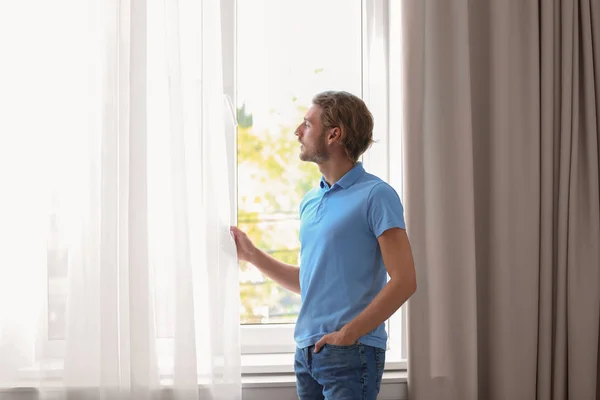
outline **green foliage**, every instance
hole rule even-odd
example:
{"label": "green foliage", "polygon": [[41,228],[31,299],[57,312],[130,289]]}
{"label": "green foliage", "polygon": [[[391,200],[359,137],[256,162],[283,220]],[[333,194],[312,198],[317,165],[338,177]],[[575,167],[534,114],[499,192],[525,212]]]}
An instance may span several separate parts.
{"label": "green foliage", "polygon": [[237,121],[239,126],[243,128],[250,128],[253,124],[253,118],[251,114],[247,113],[245,108],[245,104],[241,106],[243,107],[238,108],[237,113]]}
{"label": "green foliage", "polygon": [[[297,224],[299,203],[305,193],[317,184],[320,177],[318,169],[314,164],[306,163],[299,160],[299,146],[294,131],[296,126],[280,126],[271,131],[256,131],[253,127],[253,117],[243,105],[237,110],[238,118],[238,169],[240,173],[240,179],[251,179],[251,185],[238,183],[238,188],[251,187],[251,193],[241,193],[238,202],[238,226],[244,230],[257,246],[281,261],[292,264],[298,265],[299,248]],[[271,280],[267,279],[260,283],[241,283],[242,316],[242,323],[264,323],[260,307],[268,306],[269,322],[294,322],[299,304],[299,296],[282,288]],[[306,107],[296,106],[297,122],[301,121],[307,111]],[[242,270],[255,267],[243,265]],[[296,97],[291,102],[295,104]]]}

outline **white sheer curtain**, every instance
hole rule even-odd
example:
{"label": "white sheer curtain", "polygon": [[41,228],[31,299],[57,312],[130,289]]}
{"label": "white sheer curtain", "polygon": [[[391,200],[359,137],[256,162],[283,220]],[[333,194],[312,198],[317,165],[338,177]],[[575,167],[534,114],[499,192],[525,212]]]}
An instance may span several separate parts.
{"label": "white sheer curtain", "polygon": [[225,135],[233,131],[232,117],[224,107],[220,39],[220,0],[27,0],[0,4],[0,42],[4,60],[0,70],[0,187],[0,398],[111,399],[241,399],[239,337],[239,295],[235,248],[230,235],[229,175]]}

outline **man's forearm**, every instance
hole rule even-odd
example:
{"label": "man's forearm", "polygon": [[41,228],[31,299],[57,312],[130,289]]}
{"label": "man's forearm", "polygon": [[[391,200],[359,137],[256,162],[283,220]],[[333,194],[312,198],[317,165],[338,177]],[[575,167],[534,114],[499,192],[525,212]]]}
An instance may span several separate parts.
{"label": "man's forearm", "polygon": [[300,295],[299,267],[284,263],[274,258],[265,252],[258,250],[252,258],[251,263],[259,269],[263,273],[283,287]]}
{"label": "man's forearm", "polygon": [[415,291],[416,287],[412,282],[399,279],[391,279],[373,300],[356,318],[342,328],[340,332],[357,340],[361,337],[374,330],[392,316],[408,299]]}

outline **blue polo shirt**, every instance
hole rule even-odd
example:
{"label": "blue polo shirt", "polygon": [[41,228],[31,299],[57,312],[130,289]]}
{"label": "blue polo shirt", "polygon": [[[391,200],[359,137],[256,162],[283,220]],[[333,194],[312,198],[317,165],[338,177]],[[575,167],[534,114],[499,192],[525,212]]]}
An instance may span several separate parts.
{"label": "blue polo shirt", "polygon": [[[387,275],[377,238],[388,229],[395,227],[405,229],[404,212],[399,196],[392,187],[377,177],[365,172],[363,165],[359,163],[330,188],[322,177],[319,187],[313,189],[306,194],[300,205],[300,283],[302,304],[295,329],[295,340],[298,348],[304,348],[315,344],[323,335],[337,331],[352,320],[367,307],[387,282]],[[387,334],[383,323],[373,331],[358,340],[363,344],[386,349]]]}

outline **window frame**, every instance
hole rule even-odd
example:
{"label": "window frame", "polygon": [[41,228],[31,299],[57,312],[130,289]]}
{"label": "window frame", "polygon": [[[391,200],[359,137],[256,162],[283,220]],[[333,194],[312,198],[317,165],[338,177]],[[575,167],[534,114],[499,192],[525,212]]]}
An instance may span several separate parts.
{"label": "window frame", "polygon": [[[374,145],[363,157],[365,168],[391,184],[403,199],[402,159],[402,134],[390,135],[390,132],[402,132],[402,101],[401,78],[402,69],[401,26],[401,5],[397,2],[386,0],[361,0],[361,8],[362,97],[378,120],[374,130],[374,138],[378,144]],[[241,356],[253,361],[243,362],[243,371],[255,373],[260,372],[266,373],[287,372],[288,368],[277,361],[260,366],[255,365],[260,356],[272,356],[271,360],[284,360],[296,351],[293,336],[295,324],[264,324],[262,325],[240,325]],[[236,104],[236,34],[237,0],[222,0],[221,4],[224,9],[232,12],[222,19],[224,66],[224,87],[226,95]],[[405,305],[388,320],[387,327],[389,337],[386,361],[386,370],[407,370],[407,315]],[[229,158],[233,175],[231,193],[232,217],[237,224],[237,174],[236,129],[234,128],[229,134],[232,154]]]}
{"label": "window frame", "polygon": [[[403,199],[402,158],[402,135],[391,135],[390,132],[402,132],[402,104],[401,81],[402,72],[401,31],[399,24],[393,21],[401,21],[401,5],[397,2],[386,0],[361,0],[362,12],[361,18],[362,24],[362,95],[371,110],[378,116],[374,131],[374,138],[378,143],[363,156],[363,162],[366,168],[392,185]],[[287,357],[296,351],[293,336],[295,324],[240,325],[240,342],[243,361],[243,372],[262,373],[290,372]],[[223,77],[225,100],[235,121],[236,87],[236,36],[237,0],[222,0],[221,24],[223,52]],[[385,370],[407,370],[407,310],[404,306],[388,320],[387,329],[389,336]],[[226,128],[227,146],[232,151],[228,158],[229,166],[232,223],[237,225],[237,183],[236,124],[232,124]],[[46,339],[36,347],[36,360],[59,358],[64,354],[64,340],[55,339],[50,340],[48,336],[48,305],[46,303],[42,336]],[[260,356],[270,356],[273,362],[260,365]],[[390,90],[391,86],[400,90]]]}
{"label": "window frame", "polygon": [[[397,2],[386,0],[361,0],[362,10],[362,84],[363,98],[373,112],[378,117],[374,132],[374,138],[378,143],[362,157],[366,168],[391,184],[403,199],[402,159],[402,135],[391,135],[390,132],[402,132],[402,90],[390,90],[390,87],[401,88],[402,65],[401,30],[397,21],[401,21],[401,5]],[[240,325],[240,335],[243,373],[293,373],[293,364],[289,361],[295,350],[295,343],[293,338],[294,324]],[[225,100],[230,106],[236,104],[236,39],[237,0],[221,0],[221,21],[223,60],[223,77]],[[387,329],[389,337],[385,368],[387,370],[407,370],[407,311],[405,305],[388,320]],[[43,325],[43,331],[38,334],[46,339],[38,343],[35,350],[36,362],[62,358],[65,350],[65,341],[58,339],[48,339],[48,305],[46,301]],[[229,181],[233,183],[231,193],[231,207],[232,223],[237,224],[237,178],[236,123],[226,128],[227,144],[231,151],[229,162]],[[60,375],[61,365],[52,368],[54,374]],[[230,112],[235,121],[235,107]],[[380,39],[377,46],[372,46],[376,39]]]}

